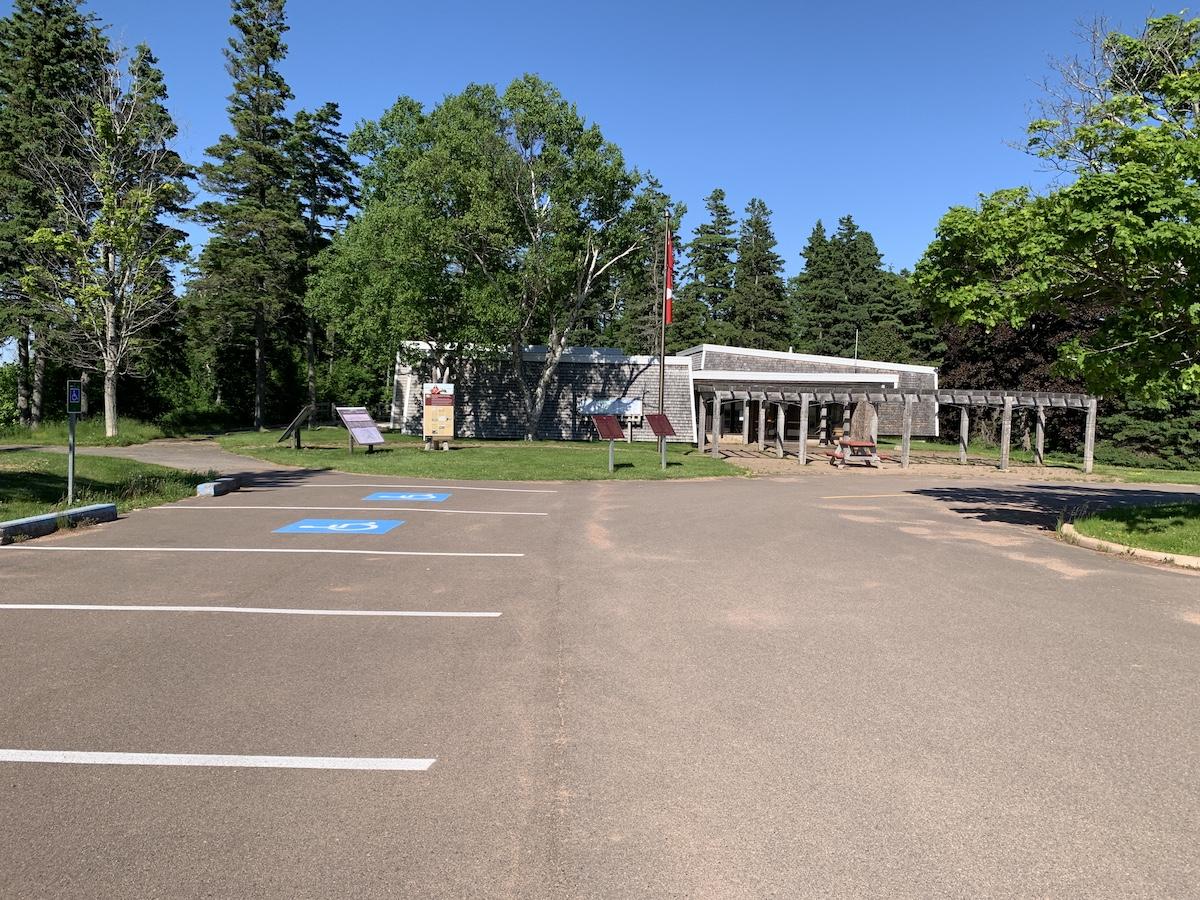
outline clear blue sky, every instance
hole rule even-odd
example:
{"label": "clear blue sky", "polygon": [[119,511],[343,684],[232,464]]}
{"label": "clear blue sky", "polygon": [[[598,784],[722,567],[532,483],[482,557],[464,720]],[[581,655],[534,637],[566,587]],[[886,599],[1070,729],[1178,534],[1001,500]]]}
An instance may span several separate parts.
{"label": "clear blue sky", "polygon": [[[830,226],[845,212],[874,234],[888,264],[898,269],[918,260],[944,210],[997,188],[1045,181],[1035,161],[1005,144],[1020,139],[1048,59],[1075,50],[1077,23],[1102,15],[1126,30],[1135,29],[1155,8],[1123,0],[1010,0],[1006,2],[626,2],[393,2],[389,0],[289,0],[289,56],[282,69],[302,106],[338,101],[348,124],[377,116],[398,96],[406,93],[429,105],[473,81],[504,84],[528,70],[549,79],[625,151],[627,162],[654,173],[673,197],[689,206],[686,231],[699,222],[707,192],[721,185],[738,214],[752,195],[769,204],[789,274],[801,268],[799,253],[817,217]],[[110,35],[130,46],[146,40],[162,61],[186,156],[195,162],[226,127],[225,99],[230,87],[221,54],[228,32],[229,5],[221,0],[91,0],[88,7],[110,25]]]}

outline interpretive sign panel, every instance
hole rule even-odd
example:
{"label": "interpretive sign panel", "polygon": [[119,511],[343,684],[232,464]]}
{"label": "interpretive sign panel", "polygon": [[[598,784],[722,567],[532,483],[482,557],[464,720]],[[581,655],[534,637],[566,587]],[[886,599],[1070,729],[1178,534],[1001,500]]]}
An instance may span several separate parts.
{"label": "interpretive sign panel", "polygon": [[605,415],[633,418],[640,418],[643,413],[643,404],[641,399],[629,398],[594,398],[580,403],[580,413],[590,416]]}
{"label": "interpretive sign panel", "polygon": [[334,407],[337,413],[356,444],[367,446],[384,444],[384,440],[373,418],[365,408],[357,407]]}
{"label": "interpretive sign panel", "polygon": [[623,440],[625,436],[619,419],[614,415],[592,415],[591,419],[600,437],[607,440]]}
{"label": "interpretive sign panel", "polygon": [[302,426],[311,416],[315,408],[310,405],[306,405],[291,422],[277,440],[277,443],[281,443],[289,437],[295,435],[296,439],[295,444],[298,450],[300,446],[299,433]]}
{"label": "interpretive sign panel", "polygon": [[426,438],[448,439],[454,437],[454,385],[449,383],[423,383],[424,408],[423,421],[423,433]]}
{"label": "interpretive sign panel", "polygon": [[667,416],[661,413],[654,413],[646,416],[647,423],[656,437],[664,438],[677,435]]}

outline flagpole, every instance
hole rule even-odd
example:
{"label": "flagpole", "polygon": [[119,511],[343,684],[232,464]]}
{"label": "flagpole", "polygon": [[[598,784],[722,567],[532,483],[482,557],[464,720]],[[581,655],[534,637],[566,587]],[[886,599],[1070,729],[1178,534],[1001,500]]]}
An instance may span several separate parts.
{"label": "flagpole", "polygon": [[664,210],[664,229],[663,287],[660,305],[659,352],[659,389],[658,394],[659,402],[658,413],[665,413],[665,339],[667,294],[669,279],[668,267],[670,263],[669,257],[670,229],[670,213],[669,207]]}

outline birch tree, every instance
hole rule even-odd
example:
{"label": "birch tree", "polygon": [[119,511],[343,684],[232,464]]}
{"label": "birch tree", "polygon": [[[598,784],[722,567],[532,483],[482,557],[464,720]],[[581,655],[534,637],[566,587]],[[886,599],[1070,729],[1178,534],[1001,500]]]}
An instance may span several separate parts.
{"label": "birch tree", "polygon": [[103,373],[105,428],[108,437],[118,434],[118,376],[136,370],[137,361],[155,339],[155,330],[173,314],[176,303],[170,266],[186,259],[188,249],[182,232],[163,221],[165,216],[178,211],[190,196],[184,182],[186,167],[171,145],[177,130],[164,105],[166,93],[161,74],[149,49],[142,45],[127,65],[115,61],[104,70],[83,110],[77,130],[67,135],[69,150],[33,163],[32,173],[56,199],[50,225],[39,228],[29,240],[33,261],[26,268],[23,283],[56,334],[59,352],[67,362]]}

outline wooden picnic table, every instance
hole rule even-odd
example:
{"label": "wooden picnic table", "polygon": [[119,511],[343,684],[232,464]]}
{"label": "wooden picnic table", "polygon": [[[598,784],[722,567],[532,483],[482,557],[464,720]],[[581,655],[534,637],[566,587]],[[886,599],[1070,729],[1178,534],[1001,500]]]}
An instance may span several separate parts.
{"label": "wooden picnic table", "polygon": [[863,464],[874,467],[881,467],[876,441],[841,439],[831,461],[840,469],[844,467],[848,461]]}

